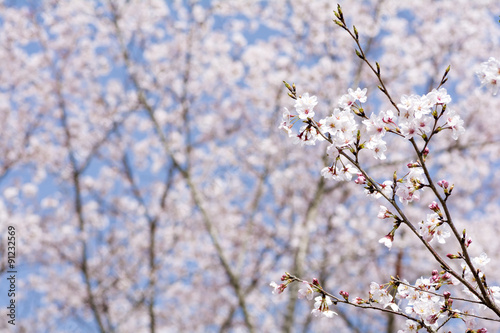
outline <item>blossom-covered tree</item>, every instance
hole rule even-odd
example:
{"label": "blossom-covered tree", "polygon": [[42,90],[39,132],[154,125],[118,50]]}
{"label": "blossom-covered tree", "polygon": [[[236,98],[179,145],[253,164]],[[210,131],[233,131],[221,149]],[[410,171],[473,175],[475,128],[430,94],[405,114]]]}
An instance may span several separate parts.
{"label": "blossom-covered tree", "polygon": [[[439,269],[417,238],[401,226],[394,235],[390,252],[380,241],[394,225],[376,217],[395,213],[390,207],[381,212],[378,200],[369,201],[357,183],[326,180],[332,152],[317,146],[299,147],[277,130],[285,106],[291,115],[298,110],[301,120],[329,118],[348,87],[366,87],[366,126],[377,132],[378,110],[395,110],[383,93],[377,93],[378,78],[353,53],[353,40],[333,22],[336,4],[329,1],[215,1],[112,0],[90,1],[50,0],[29,2],[4,1],[0,6],[0,114],[2,127],[0,145],[0,229],[3,235],[9,224],[17,228],[18,302],[17,330],[61,332],[291,331],[392,332],[412,324],[390,314],[334,305],[331,299],[312,293],[317,286],[328,292],[348,290],[347,299],[389,299],[381,284],[390,276],[406,278],[409,285]],[[457,140],[453,140],[451,129],[437,135],[429,146],[428,162],[433,179],[446,179],[454,188],[447,203],[457,226],[473,240],[468,249],[477,262],[498,261],[498,181],[495,173],[499,155],[495,125],[499,100],[478,86],[482,83],[491,86],[491,70],[480,66],[498,52],[500,27],[495,16],[500,10],[497,1],[430,1],[408,2],[375,0],[342,4],[350,27],[355,22],[366,58],[379,63],[384,84],[396,103],[405,103],[395,96],[426,95],[435,88],[448,65],[452,65],[445,88],[452,100],[447,107],[464,121],[457,125]],[[359,153],[370,176],[380,180],[407,173],[406,165],[417,158],[397,140],[387,141],[387,152],[377,140],[368,143],[372,150]],[[424,232],[436,219],[425,203],[431,191],[423,190],[419,202],[404,207],[409,221],[421,221]],[[317,284],[291,284],[282,295],[269,297],[269,281],[286,272]],[[460,249],[449,242],[444,229],[432,243],[439,253],[455,253]],[[500,285],[500,270],[490,263],[482,269],[490,286]],[[281,80],[295,82],[303,97],[291,104]],[[6,239],[2,236],[0,272],[6,272]],[[363,184],[352,163],[343,174]],[[364,90],[353,90],[349,97],[364,100]],[[2,289],[0,314],[5,318],[4,293]],[[495,323],[479,323],[477,327],[496,328]],[[325,314],[333,319],[319,320],[313,316]],[[2,319],[0,329],[14,328]],[[485,74],[476,79],[476,70]]]}

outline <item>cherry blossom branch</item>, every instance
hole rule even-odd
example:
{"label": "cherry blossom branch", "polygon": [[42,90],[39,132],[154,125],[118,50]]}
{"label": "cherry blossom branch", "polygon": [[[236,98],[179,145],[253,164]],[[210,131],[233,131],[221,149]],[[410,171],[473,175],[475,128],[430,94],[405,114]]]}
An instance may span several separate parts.
{"label": "cherry blossom branch", "polygon": [[[338,152],[333,166],[325,169],[331,170],[335,174],[339,171],[335,165],[338,161],[342,166],[339,172],[355,172],[348,169],[352,168],[340,160],[340,156],[353,164],[359,177],[363,177],[362,183],[365,183],[372,187],[374,192],[376,192],[390,203],[396,210],[398,215],[390,214],[395,220],[395,226],[389,235],[391,244],[392,244],[394,233],[401,223],[406,224],[421,241],[427,249],[448,273],[462,283],[468,290],[482,301],[481,304],[485,304],[484,300],[481,295],[472,284],[465,279],[461,274],[453,270],[439,254],[434,249],[424,237],[409,220],[399,205],[395,202],[396,188],[395,184],[392,188],[391,195],[385,193],[378,183],[373,180],[363,168],[358,158],[360,150],[364,148],[360,140],[359,130],[356,140],[347,146],[338,147],[329,132],[324,132],[326,123],[329,121],[324,119],[317,123],[312,117],[314,113],[311,108],[316,104],[315,97],[312,98],[307,95],[303,96],[297,96],[295,85],[291,86],[285,82],[286,86],[290,92],[289,96],[297,100],[296,105],[298,116],[306,118],[303,122],[306,124],[302,128],[298,138],[305,141],[321,138],[332,145]],[[317,300],[315,307],[330,317],[327,304],[329,300]],[[421,167],[421,164],[425,165],[425,159],[422,152],[417,149],[420,154],[420,163],[415,163],[408,167]],[[360,111],[350,110],[359,116],[364,117],[361,107],[355,107]],[[284,119],[293,117],[287,109],[284,115]],[[428,186],[417,180],[419,186],[417,189]],[[287,120],[280,127],[288,130]],[[428,170],[422,168],[422,173],[429,175]],[[426,180],[433,185],[432,180],[429,176]],[[394,184],[398,181],[394,174]],[[430,209],[435,210],[439,208],[436,207]],[[344,112],[348,113],[347,108]],[[282,285],[274,288],[280,288]]]}
{"label": "cherry blossom branch", "polygon": [[341,303],[349,305],[358,308],[369,309],[400,316],[410,320],[414,321],[420,325],[424,328],[429,332],[436,332],[432,328],[428,326],[421,320],[415,318],[402,312],[394,311],[390,309],[382,308],[371,305],[372,300],[368,300],[367,304],[365,300],[361,304],[350,302],[348,294],[344,293],[344,297],[340,298],[323,289],[317,280],[310,282],[288,273],[285,273],[283,278],[287,284],[293,282],[299,282],[305,284],[307,284],[311,287],[310,292],[318,292],[323,296],[327,296],[333,300],[333,304]]}
{"label": "cherry blossom branch", "polygon": [[[330,145],[326,152],[335,159],[330,166],[323,169],[320,173],[325,177],[340,181],[351,180],[353,175],[357,174],[356,184],[364,184],[368,195],[375,195],[383,198],[390,203],[396,214],[381,206],[380,219],[394,218],[394,226],[391,232],[379,241],[391,248],[395,232],[402,223],[408,227],[446,272],[442,276],[434,275],[428,282],[416,281],[430,290],[435,287],[431,280],[441,279],[450,285],[452,276],[480,301],[469,302],[482,304],[491,309],[500,317],[500,312],[495,303],[500,292],[500,287],[488,288],[484,274],[475,268],[467,250],[471,240],[466,240],[465,230],[462,237],[453,223],[447,204],[447,200],[452,190],[444,180],[436,184],[443,188],[445,197],[440,194],[430,175],[425,160],[429,152],[428,145],[434,135],[445,129],[450,129],[455,140],[464,129],[460,117],[446,108],[451,99],[444,88],[432,91],[424,96],[403,96],[399,105],[393,100],[380,74],[380,65],[376,63],[377,70],[370,64],[360,43],[358,33],[354,26],[354,34],[346,26],[340,6],[338,7],[336,23],[349,32],[359,48],[356,53],[370,68],[377,77],[380,84],[379,88],[387,97],[396,110],[399,117],[394,117],[392,111],[381,111],[379,115],[372,113],[369,119],[360,103],[366,102],[366,91],[359,88],[355,91],[351,89],[339,99],[338,107],[326,118],[319,121],[314,120],[314,107],[317,103],[317,98],[306,93],[302,96],[297,94],[295,85],[284,82],[290,97],[296,101],[294,106],[297,114],[291,114],[286,107],[280,127],[297,143],[312,145],[317,141],[327,141]],[[376,159],[385,159],[386,142],[382,138],[386,132],[392,133],[402,138],[409,140],[417,155],[417,161],[407,165],[410,171],[400,179],[395,172],[392,181],[387,181],[382,184],[377,183],[362,166],[359,157],[359,152],[364,149],[371,150]],[[425,308],[419,303],[410,303],[411,311],[421,317],[423,323],[429,332],[434,332],[444,326],[453,317],[457,317],[461,312],[450,309],[453,301],[445,291],[443,308],[437,312],[439,296],[432,307]],[[434,202],[428,207],[435,213],[427,215],[427,221],[419,223],[420,231],[407,217],[403,209],[396,201],[396,195],[403,205],[420,198],[418,191],[426,187],[430,187],[445,212],[444,219],[438,203]],[[465,271],[456,272],[429,243],[437,237],[439,242],[444,243],[444,238],[449,237],[449,232],[437,228],[444,224],[448,224],[462,249],[458,256],[448,254],[449,259],[463,258],[472,277]],[[317,297],[313,313],[330,317],[334,314],[329,308],[332,302],[339,302],[338,298],[324,292],[317,282],[312,281],[313,289],[323,295]],[[381,292],[382,287],[373,282],[370,288],[385,305],[393,307],[392,297],[387,291]],[[272,283],[276,293],[281,293],[290,282],[299,281],[287,273],[282,278],[285,284],[277,285]],[[300,121],[304,124],[295,138],[291,132],[293,125]],[[485,254],[473,260],[483,266],[488,260]],[[425,146],[419,150],[414,136],[421,136]],[[450,67],[445,71],[438,88],[446,82]],[[408,297],[404,290],[400,291],[398,283],[398,296],[403,299]],[[359,122],[355,121],[355,116],[362,118],[363,127],[359,130]],[[440,118],[446,119],[446,124],[438,126]],[[443,318],[447,312],[448,316],[440,325],[437,320]],[[407,321],[407,328],[413,331],[415,328]],[[416,299],[420,302],[426,299],[420,300],[421,295],[415,295]],[[304,294],[304,290],[299,290],[299,296]]]}
{"label": "cherry blossom branch", "polygon": [[[410,288],[412,288],[421,292],[437,296],[445,299],[447,298],[454,301],[461,301],[469,303],[473,303],[481,305],[484,305],[484,302],[475,300],[449,296],[447,297],[442,294],[435,292],[423,289],[410,284],[397,278],[391,277],[391,280],[395,283],[399,285],[404,285]],[[454,314],[473,317],[480,319],[491,321],[500,322],[500,319],[491,318],[483,316],[476,315],[459,311],[458,310],[450,309]]]}
{"label": "cherry blossom branch", "polygon": [[[484,300],[485,304],[490,308],[500,317],[500,310],[489,297],[478,271],[476,270],[468,253],[465,243],[465,238],[460,236],[453,222],[445,200],[441,197],[434,184],[427,169],[422,153],[432,137],[436,132],[436,125],[439,118],[444,112],[445,106],[444,106],[440,116],[436,117],[431,134],[428,138],[425,138],[425,145],[423,149],[419,150],[413,137],[410,140],[417,155],[418,159],[428,181],[428,185],[432,190],[444,209],[447,220],[446,222],[450,227],[455,237],[461,246],[463,258],[477,281],[482,297],[478,294],[474,287],[462,278],[458,273],[454,272],[454,276],[467,286],[467,288],[477,296]],[[365,62],[376,76],[380,83],[379,89],[385,94],[398,113],[398,115],[401,113],[399,108],[390,95],[385,85],[380,73],[380,65],[376,62],[376,70],[368,60],[362,47],[359,41],[359,35],[355,26],[353,26],[354,33],[348,28],[344,19],[341,7],[338,5],[337,9],[334,13],[338,20],[334,20],[335,23],[348,32],[354,40],[358,47],[356,51],[357,56]],[[427,244],[414,228],[410,227],[415,234],[421,238],[427,248],[445,269],[450,270],[451,268],[445,264],[443,259],[435,252],[429,244]],[[439,88],[448,80],[447,76],[450,70],[450,66],[447,67],[438,87]],[[393,206],[397,210],[401,217],[403,217],[402,212],[395,204],[394,199],[389,200]],[[351,159],[342,152],[341,154],[349,159],[355,165],[359,168],[359,163]],[[372,184],[378,186],[372,179]],[[407,225],[412,224],[408,221]],[[405,216],[403,220],[407,221]],[[388,199],[383,193],[381,194]]]}
{"label": "cherry blossom branch", "polygon": [[[399,279],[400,278],[391,277],[391,279],[394,283],[404,285],[411,288],[433,295],[445,298],[444,297],[443,295],[436,292],[429,291],[410,284],[406,282]],[[466,302],[480,304],[484,304],[480,301],[477,301],[469,299],[462,298],[456,297],[451,297],[450,295],[449,299],[457,300]],[[493,319],[491,320],[495,320],[497,319]]]}

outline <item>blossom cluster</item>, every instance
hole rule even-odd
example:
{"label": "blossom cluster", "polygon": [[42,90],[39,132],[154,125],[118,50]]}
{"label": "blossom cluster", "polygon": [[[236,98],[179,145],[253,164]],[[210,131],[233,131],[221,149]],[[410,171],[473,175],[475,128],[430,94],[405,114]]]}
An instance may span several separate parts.
{"label": "blossom cluster", "polygon": [[[428,326],[434,329],[438,328],[440,319],[448,318],[452,314],[463,319],[468,329],[472,330],[475,325],[474,317],[467,316],[473,313],[473,310],[464,311],[460,312],[453,308],[453,299],[450,292],[446,291],[439,294],[438,291],[443,285],[457,285],[461,283],[448,272],[439,272],[435,269],[430,278],[421,278],[416,281],[414,285],[410,285],[406,280],[400,281],[397,290],[396,297],[401,301],[406,300],[407,304],[405,308],[405,313],[409,315],[415,315],[420,319]],[[496,304],[500,306],[500,287],[496,286],[488,287],[488,293]],[[404,329],[397,332],[400,333],[408,333],[417,332],[419,327],[414,320],[407,320]],[[467,281],[477,288],[477,282],[467,265],[462,264],[463,270],[463,275]],[[490,260],[484,252],[480,256],[472,259],[473,263],[478,267],[484,267]],[[477,302],[478,298],[468,289],[464,288],[464,292],[475,299]],[[488,332],[483,327],[477,332]],[[479,270],[479,275],[482,279],[484,274]]]}
{"label": "blossom cluster", "polygon": [[499,61],[492,57],[490,57],[487,61],[481,64],[480,69],[476,73],[480,80],[482,86],[486,86],[491,91],[493,95],[497,94],[500,88],[500,61]]}
{"label": "blossom cluster", "polygon": [[[473,257],[472,261],[475,266],[477,270],[478,276],[481,281],[479,283],[484,284],[486,277],[484,273],[481,269],[485,267],[489,263],[491,259],[483,252],[477,257]],[[466,264],[461,263],[463,278],[477,289],[478,287],[478,282],[474,275]],[[488,294],[493,300],[497,306],[500,306],[500,286],[492,286],[487,288]],[[464,287],[464,292],[475,299],[477,302],[478,298],[468,289]]]}
{"label": "blossom cluster", "polygon": [[[473,329],[476,325],[474,318],[474,310],[458,311],[453,306],[455,300],[450,291],[439,291],[444,286],[457,285],[461,282],[448,272],[434,270],[428,278],[421,277],[412,285],[406,280],[400,280],[394,277],[390,283],[380,284],[376,282],[371,282],[367,300],[357,296],[349,301],[349,292],[339,291],[343,299],[332,296],[323,290],[316,278],[310,282],[301,280],[287,273],[282,276],[282,284],[271,282],[274,294],[281,294],[289,284],[295,281],[301,283],[301,287],[298,292],[298,299],[315,300],[311,315],[330,318],[338,314],[330,309],[334,303],[341,302],[364,307],[373,307],[378,304],[392,312],[403,314],[407,319],[403,328],[397,333],[413,333],[424,327],[436,331],[446,321],[451,317],[462,319],[470,332],[487,332],[486,328]],[[488,293],[496,304],[500,304],[500,286],[488,287]],[[471,260],[479,267],[483,267],[491,261],[484,252]],[[470,273],[463,265],[466,279],[477,286]],[[473,295],[469,290],[464,289],[469,295]],[[315,293],[320,294],[314,298]]]}
{"label": "blossom cluster", "polygon": [[[384,308],[388,307],[395,311],[399,311],[399,305],[395,304],[393,296],[390,294],[390,290],[387,286],[381,285],[373,281],[370,285],[370,289],[369,294],[371,300],[367,302],[374,302],[382,304]],[[360,302],[361,298],[356,298],[355,303],[363,303],[366,301],[361,301]]]}
{"label": "blossom cluster", "polygon": [[[426,142],[435,134],[447,129],[452,131],[452,137],[456,140],[464,132],[463,119],[446,105],[452,101],[445,88],[435,89],[423,96],[413,95],[408,96],[404,95],[397,107],[397,113],[390,110],[381,111],[377,114],[373,113],[368,118],[362,106],[367,100],[366,89],[357,88],[356,90],[351,89],[339,99],[338,105],[329,116],[318,121],[314,121],[315,111],[318,101],[317,96],[311,96],[307,93],[301,96],[291,96],[295,98],[295,114],[285,108],[282,122],[279,127],[283,130],[297,143],[304,145],[313,145],[318,141],[326,141],[330,143],[326,149],[327,153],[334,161],[332,165],[322,168],[321,173],[325,178],[340,181],[348,181],[354,179],[357,184],[366,184],[366,178],[357,166],[348,161],[342,160],[340,156],[350,152],[356,156],[362,148],[369,150],[375,159],[386,159],[387,146],[384,136],[389,132],[406,139],[412,139],[419,136]],[[423,170],[417,161],[408,164],[410,170],[406,176],[395,185],[391,181],[387,181],[368,191],[368,195],[380,197],[382,192],[387,197],[393,190],[403,204],[419,200],[420,196],[419,190],[425,188],[425,179]],[[300,128],[298,134],[293,133],[292,129],[297,120],[304,123]],[[295,95],[295,89],[287,86]]]}
{"label": "blossom cluster", "polygon": [[[340,151],[350,148],[357,150],[364,149],[370,150],[376,159],[385,159],[386,143],[383,138],[388,131],[408,139],[418,136],[425,138],[444,129],[452,129],[452,137],[456,140],[460,134],[464,132],[463,121],[454,111],[445,106],[452,101],[445,88],[435,89],[422,97],[417,95],[403,96],[398,106],[399,117],[391,110],[382,111],[377,114],[373,113],[368,118],[361,104],[367,101],[366,90],[358,88],[355,90],[349,89],[347,94],[340,97],[338,105],[333,111],[331,115],[318,121],[314,121],[315,113],[314,109],[318,103],[317,96],[311,96],[307,93],[296,98],[295,107],[296,115],[285,108],[282,122],[279,127],[288,133],[289,137],[293,138],[294,142],[312,146],[318,141],[328,140],[331,144],[326,150],[332,158],[337,158]],[[300,129],[298,134],[293,134],[292,129],[295,122],[300,119],[305,123]],[[440,118],[446,120],[439,126],[435,125]],[[356,121],[355,114],[362,119],[361,123]]]}
{"label": "blossom cluster", "polygon": [[[305,281],[301,282],[302,286],[298,292],[298,298],[303,299],[312,300],[316,291],[322,294],[314,298],[315,301],[313,310],[310,312],[316,317],[322,317],[331,318],[335,315],[337,315],[337,313],[331,310],[330,307],[333,303],[331,297],[322,292],[319,283],[317,279],[313,279],[312,283]],[[273,289],[273,294],[277,295],[283,293],[287,286],[296,279],[285,272],[281,279],[284,283],[278,285],[274,281],[269,284]]]}
{"label": "blossom cluster", "polygon": [[[405,313],[411,315],[415,315],[424,321],[426,325],[435,329],[439,326],[438,320],[442,317],[446,316],[447,309],[451,309],[453,301],[449,299],[450,294],[445,291],[444,298],[436,292],[441,284],[452,284],[454,281],[449,273],[440,274],[434,270],[431,278],[419,278],[412,287],[406,280],[397,287],[397,298],[408,301],[405,309]],[[408,326],[412,327],[407,322],[407,329],[398,332],[412,332]]]}

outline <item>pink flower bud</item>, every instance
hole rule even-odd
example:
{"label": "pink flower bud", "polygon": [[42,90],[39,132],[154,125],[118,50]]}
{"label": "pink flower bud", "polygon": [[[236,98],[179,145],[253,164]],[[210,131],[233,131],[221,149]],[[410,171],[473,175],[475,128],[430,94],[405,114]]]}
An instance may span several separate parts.
{"label": "pink flower bud", "polygon": [[434,201],[427,207],[430,209],[435,212],[439,211],[440,209],[438,204]]}
{"label": "pink flower bud", "polygon": [[344,291],[340,291],[339,294],[347,301],[349,297],[349,293]]}
{"label": "pink flower bud", "polygon": [[355,183],[359,185],[364,184],[366,183],[366,179],[363,174],[358,174],[358,178],[355,181]]}
{"label": "pink flower bud", "polygon": [[445,180],[440,180],[442,181],[438,181],[437,185],[445,189],[447,189],[449,185],[449,183]]}
{"label": "pink flower bud", "polygon": [[313,278],[312,283],[315,285],[319,286],[319,282],[317,278]]}

